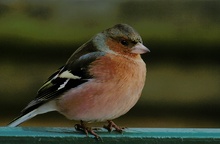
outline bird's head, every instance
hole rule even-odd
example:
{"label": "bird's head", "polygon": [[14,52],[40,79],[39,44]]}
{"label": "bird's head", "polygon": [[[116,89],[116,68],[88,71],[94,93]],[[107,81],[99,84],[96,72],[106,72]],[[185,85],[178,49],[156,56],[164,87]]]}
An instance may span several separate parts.
{"label": "bird's head", "polygon": [[102,40],[102,45],[106,45],[102,47],[108,47],[108,49],[112,51],[120,54],[129,55],[137,55],[145,53],[150,51],[148,48],[143,45],[143,42],[141,36],[130,26],[126,24],[118,24],[106,30],[105,30],[101,33],[98,34],[98,39],[101,40]]}

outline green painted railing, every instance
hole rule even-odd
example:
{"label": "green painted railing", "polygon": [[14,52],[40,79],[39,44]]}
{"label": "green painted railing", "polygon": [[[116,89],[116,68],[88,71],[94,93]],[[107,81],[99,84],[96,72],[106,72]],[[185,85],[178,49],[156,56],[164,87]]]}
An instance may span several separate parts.
{"label": "green painted railing", "polygon": [[72,143],[70,144],[77,143],[104,143],[115,144],[116,142],[120,143],[133,144],[139,143],[152,144],[205,144],[220,144],[220,129],[201,129],[177,128],[179,129],[173,128],[131,128],[125,129],[125,133],[121,134],[114,132],[109,133],[102,129],[98,130],[97,132],[102,139],[103,140],[97,140],[90,134],[87,138],[85,134],[74,130],[74,128],[53,128],[45,127],[47,128],[25,127],[18,127],[14,128],[6,127],[0,127],[0,144],[27,144],[25,143],[32,144],[38,143],[45,144],[56,144],[60,143],[65,144]]}

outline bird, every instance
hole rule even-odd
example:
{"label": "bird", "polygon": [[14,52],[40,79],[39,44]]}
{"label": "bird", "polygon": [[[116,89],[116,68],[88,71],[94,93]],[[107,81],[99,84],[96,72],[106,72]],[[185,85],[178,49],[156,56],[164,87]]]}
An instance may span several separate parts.
{"label": "bird", "polygon": [[71,120],[80,121],[80,123],[75,125],[75,129],[94,135],[97,138],[99,138],[98,134],[90,127],[85,126],[87,123],[98,122],[102,122],[106,121],[109,124],[102,126],[110,132],[114,129],[115,131],[122,132],[124,129],[116,125],[113,120],[125,114],[136,104],[140,97],[145,84],[146,74],[147,71],[145,63],[140,55],[151,51],[143,44],[142,39],[138,32],[128,24],[121,24],[117,24],[95,35],[89,40],[78,48],[71,56],[64,65],[51,75],[38,91],[36,97],[21,111],[20,115],[8,124],[9,127],[15,127],[37,115],[53,111],[56,111]]}

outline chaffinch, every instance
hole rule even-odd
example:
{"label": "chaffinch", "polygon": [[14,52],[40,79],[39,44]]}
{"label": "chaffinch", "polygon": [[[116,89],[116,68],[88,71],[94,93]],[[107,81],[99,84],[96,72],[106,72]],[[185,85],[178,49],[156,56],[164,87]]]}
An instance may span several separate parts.
{"label": "chaffinch", "polygon": [[110,131],[114,128],[117,132],[122,132],[122,128],[118,127],[112,120],[128,112],[137,102],[140,96],[145,83],[146,71],[146,66],[140,55],[141,54],[151,51],[143,45],[142,39],[138,33],[130,26],[126,24],[118,24],[97,34],[90,40],[77,49],[68,60],[65,65],[53,74],[48,79],[39,90],[36,97],[23,109],[20,115],[11,122],[8,126],[13,127],[17,126],[27,120],[32,118],[37,115],[52,111],[57,111],[66,117],[71,120],[78,120],[82,123],[74,125],[76,129],[91,133],[98,139],[98,135],[90,128],[86,127],[84,122],[99,122],[106,121],[109,123],[103,127]]}

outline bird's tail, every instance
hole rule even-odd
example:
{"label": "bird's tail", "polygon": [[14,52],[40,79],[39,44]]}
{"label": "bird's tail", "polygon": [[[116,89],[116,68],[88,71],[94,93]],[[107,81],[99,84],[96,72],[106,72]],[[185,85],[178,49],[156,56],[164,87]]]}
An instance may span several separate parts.
{"label": "bird's tail", "polygon": [[22,114],[16,118],[8,124],[8,127],[15,127],[28,120],[32,118],[37,115],[36,110],[38,109],[35,109],[25,114]]}
{"label": "bird's tail", "polygon": [[52,111],[56,111],[57,109],[56,105],[56,101],[50,101],[38,107],[33,109],[34,110],[30,110],[33,108],[31,107],[26,110],[29,110],[29,112],[25,112],[25,111],[19,116],[13,120],[13,121],[8,124],[9,127],[15,127],[28,120],[36,116],[37,115]]}

